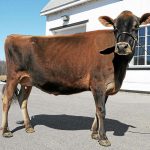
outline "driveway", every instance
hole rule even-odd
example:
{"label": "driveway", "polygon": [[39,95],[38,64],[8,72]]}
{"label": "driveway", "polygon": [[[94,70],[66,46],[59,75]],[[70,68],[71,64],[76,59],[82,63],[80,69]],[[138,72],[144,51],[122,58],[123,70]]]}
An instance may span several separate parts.
{"label": "driveway", "polygon": [[[106,109],[107,109],[106,120],[106,127],[107,135],[112,144],[111,147],[107,148],[100,146],[97,141],[91,139],[90,135],[91,133],[90,129],[95,113],[95,109],[93,97],[90,92],[85,92],[78,94],[67,96],[55,96],[47,94],[35,88],[33,88],[32,92],[29,99],[29,113],[31,117],[31,121],[33,125],[36,132],[32,134],[27,134],[21,124],[16,124],[16,121],[22,120],[21,112],[17,102],[12,104],[11,108],[9,112],[9,128],[13,131],[14,137],[7,139],[0,136],[0,150],[98,150],[102,149],[115,150],[149,150],[150,148],[150,95],[146,94],[129,93],[125,92],[120,92],[114,96],[110,96],[107,102]],[[0,84],[0,91],[2,87]],[[2,108],[1,104],[0,102],[0,108]]]}

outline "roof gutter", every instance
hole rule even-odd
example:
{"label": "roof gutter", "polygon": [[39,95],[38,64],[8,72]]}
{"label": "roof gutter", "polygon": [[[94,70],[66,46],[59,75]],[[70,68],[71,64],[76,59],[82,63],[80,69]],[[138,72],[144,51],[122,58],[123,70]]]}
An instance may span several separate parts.
{"label": "roof gutter", "polygon": [[40,13],[41,16],[43,16],[57,12],[71,7],[75,7],[74,6],[82,4],[86,2],[93,1],[91,0],[80,0],[82,1],[78,1],[70,4],[67,4],[63,6],[56,8],[48,10],[41,12]]}

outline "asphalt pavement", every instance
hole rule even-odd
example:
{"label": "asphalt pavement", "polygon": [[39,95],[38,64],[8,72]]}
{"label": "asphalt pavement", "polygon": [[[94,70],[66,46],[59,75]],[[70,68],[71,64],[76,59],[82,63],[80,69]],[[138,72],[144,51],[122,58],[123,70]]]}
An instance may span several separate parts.
{"label": "asphalt pavement", "polygon": [[[93,97],[90,92],[83,92],[83,93],[66,96],[56,96],[50,95],[39,90],[34,87],[29,98],[29,102],[28,107],[31,118],[32,125],[33,125],[36,132],[31,134],[27,134],[21,124],[16,124],[17,120],[22,120],[22,115],[19,106],[17,102],[12,104],[9,113],[9,126],[12,131],[14,136],[11,138],[4,138],[0,135],[0,150],[101,150],[105,149],[110,150],[150,150],[150,94],[142,94],[136,93],[120,92],[113,96],[109,96],[106,106],[106,126],[107,136],[111,142],[111,147],[106,148],[99,145],[96,140],[91,139],[91,132],[90,130],[95,113],[95,109]],[[0,101],[0,109],[2,108],[2,104]],[[0,91],[2,87],[0,84]]]}

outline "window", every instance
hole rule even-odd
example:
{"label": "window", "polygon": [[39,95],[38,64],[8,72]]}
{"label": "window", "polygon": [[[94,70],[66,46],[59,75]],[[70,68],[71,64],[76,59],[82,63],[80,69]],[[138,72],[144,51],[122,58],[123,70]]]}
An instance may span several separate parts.
{"label": "window", "polygon": [[132,61],[132,65],[136,66],[145,65],[145,66],[150,65],[150,25],[148,26],[143,26],[139,29],[138,36],[138,43],[136,47],[134,56]]}

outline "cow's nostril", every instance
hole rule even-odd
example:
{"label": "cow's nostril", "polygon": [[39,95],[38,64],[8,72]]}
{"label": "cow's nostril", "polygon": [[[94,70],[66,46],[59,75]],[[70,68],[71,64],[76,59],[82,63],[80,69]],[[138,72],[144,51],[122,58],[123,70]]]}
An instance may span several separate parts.
{"label": "cow's nostril", "polygon": [[124,48],[128,48],[128,44],[125,44]]}
{"label": "cow's nostril", "polygon": [[117,43],[117,49],[120,49],[120,47]]}

